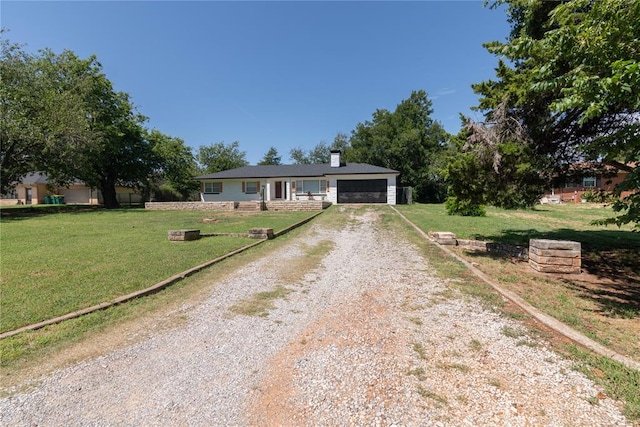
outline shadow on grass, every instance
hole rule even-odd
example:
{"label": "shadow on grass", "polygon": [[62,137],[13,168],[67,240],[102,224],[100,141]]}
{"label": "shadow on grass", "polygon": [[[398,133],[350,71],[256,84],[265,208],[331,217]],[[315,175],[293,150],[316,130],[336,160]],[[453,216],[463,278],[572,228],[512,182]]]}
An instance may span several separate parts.
{"label": "shadow on grass", "polygon": [[[559,280],[582,297],[596,302],[600,308],[601,314],[617,318],[640,318],[640,233],[618,230],[584,230],[562,229],[544,232],[532,229],[527,230],[504,230],[498,235],[475,235],[474,239],[528,246],[530,239],[535,238],[557,240],[568,240],[580,242],[582,249],[582,269],[586,274],[568,276]],[[473,253],[473,257],[486,257],[497,258],[496,254],[486,253]]]}
{"label": "shadow on grass", "polygon": [[74,214],[80,214],[99,211],[133,211],[138,210],[142,212],[144,208],[138,206],[126,207],[122,207],[115,209],[107,209],[101,206],[93,205],[36,205],[28,206],[10,207],[2,207],[0,210],[0,217],[3,222],[39,217],[55,214],[63,213]]}

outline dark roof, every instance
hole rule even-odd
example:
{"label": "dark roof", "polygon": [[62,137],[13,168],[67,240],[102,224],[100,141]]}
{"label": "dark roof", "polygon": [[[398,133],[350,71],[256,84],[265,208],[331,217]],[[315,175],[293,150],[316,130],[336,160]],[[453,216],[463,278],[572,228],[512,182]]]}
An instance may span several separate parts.
{"label": "dark roof", "polygon": [[332,175],[355,174],[398,174],[398,171],[368,164],[360,163],[348,163],[337,167],[331,167],[330,164],[305,164],[283,165],[262,165],[246,166],[210,174],[202,175],[195,178],[196,180],[214,179],[266,178],[289,177],[315,177]]}

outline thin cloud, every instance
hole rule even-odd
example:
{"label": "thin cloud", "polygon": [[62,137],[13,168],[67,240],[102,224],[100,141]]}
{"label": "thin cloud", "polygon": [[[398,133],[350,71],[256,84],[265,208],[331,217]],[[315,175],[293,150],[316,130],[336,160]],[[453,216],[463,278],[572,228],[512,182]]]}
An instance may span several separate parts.
{"label": "thin cloud", "polygon": [[435,95],[430,96],[430,100],[435,100],[443,96],[451,95],[456,93],[456,89],[446,88],[442,88],[437,91],[436,91]]}

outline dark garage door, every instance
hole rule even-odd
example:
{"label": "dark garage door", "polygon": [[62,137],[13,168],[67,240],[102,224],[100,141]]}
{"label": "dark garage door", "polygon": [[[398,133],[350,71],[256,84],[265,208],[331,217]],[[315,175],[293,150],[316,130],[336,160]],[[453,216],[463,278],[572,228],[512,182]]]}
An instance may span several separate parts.
{"label": "dark garage door", "polygon": [[337,180],[337,203],[387,203],[387,179],[376,179],[372,180]]}

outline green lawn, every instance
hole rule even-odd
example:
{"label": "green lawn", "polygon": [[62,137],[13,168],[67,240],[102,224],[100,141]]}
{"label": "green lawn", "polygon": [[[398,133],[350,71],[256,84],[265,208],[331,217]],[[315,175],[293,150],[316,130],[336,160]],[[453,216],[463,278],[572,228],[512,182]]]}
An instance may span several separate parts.
{"label": "green lawn", "polygon": [[[534,210],[505,210],[487,206],[487,215],[483,217],[468,217],[448,215],[443,204],[416,204],[396,206],[400,211],[418,224],[421,223],[428,224],[430,230],[437,231],[451,231],[461,238],[487,239],[496,236],[507,237],[513,243],[529,243],[525,240],[530,236],[538,236],[551,232],[558,232],[564,229],[585,230],[620,231],[616,226],[596,226],[590,225],[591,221],[612,216],[613,212],[609,208],[588,204],[538,205]],[[630,228],[622,231],[630,231]]]}
{"label": "green lawn", "polygon": [[615,226],[598,226],[589,224],[594,220],[603,219],[614,215],[610,208],[589,204],[539,205],[535,210],[521,210],[509,211],[487,206],[487,215],[483,217],[467,217],[447,215],[444,205],[439,204],[427,205],[413,205],[397,206],[397,208],[424,231],[450,231],[460,238],[502,242],[523,245],[528,245],[530,238],[542,238],[580,241],[596,249],[622,245],[640,246],[640,233],[633,233],[630,226],[619,228]]}
{"label": "green lawn", "polygon": [[600,277],[618,282],[626,280],[632,300],[632,306],[640,305],[638,290],[640,249],[640,233],[633,232],[631,226],[622,227],[590,225],[593,220],[606,218],[614,215],[610,208],[592,204],[567,204],[563,205],[541,205],[533,210],[519,210],[511,211],[488,207],[486,217],[464,217],[447,215],[444,205],[420,205],[398,206],[399,210],[424,231],[451,231],[459,238],[508,243],[527,246],[530,238],[536,238],[579,241],[582,247],[582,265],[587,271]]}
{"label": "green lawn", "polygon": [[[0,320],[0,333],[94,305],[149,286],[168,277],[256,241],[248,238],[211,237],[189,242],[168,242],[167,231],[171,229],[196,228],[204,232],[244,232],[253,227],[269,227],[277,231],[310,216],[310,212],[273,212],[237,213],[209,211],[148,211],[141,209],[103,210],[62,210],[58,213],[28,208],[22,211],[16,208],[4,210],[0,226],[1,315]],[[209,219],[214,221],[205,223],[202,219]]]}

